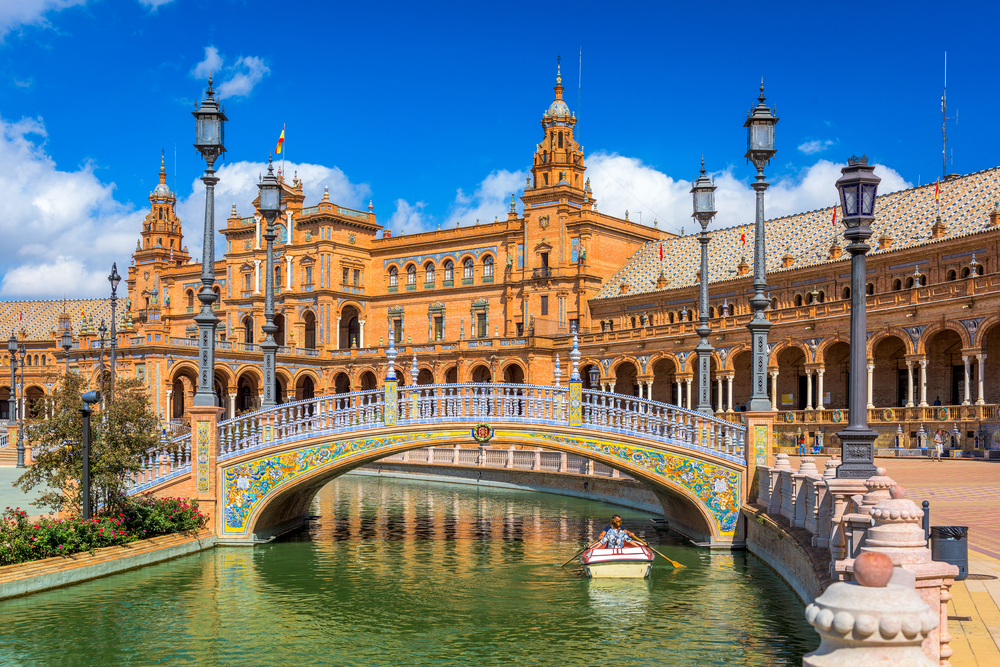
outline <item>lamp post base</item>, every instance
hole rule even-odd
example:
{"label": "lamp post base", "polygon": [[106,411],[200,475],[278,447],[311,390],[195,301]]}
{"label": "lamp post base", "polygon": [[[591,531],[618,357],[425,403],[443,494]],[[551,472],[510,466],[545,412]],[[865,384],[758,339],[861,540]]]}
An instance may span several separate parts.
{"label": "lamp post base", "polygon": [[841,441],[841,463],[837,468],[837,479],[867,479],[877,474],[877,469],[874,463],[874,445],[878,434],[866,426],[858,426],[856,427],[849,427],[837,434]]}

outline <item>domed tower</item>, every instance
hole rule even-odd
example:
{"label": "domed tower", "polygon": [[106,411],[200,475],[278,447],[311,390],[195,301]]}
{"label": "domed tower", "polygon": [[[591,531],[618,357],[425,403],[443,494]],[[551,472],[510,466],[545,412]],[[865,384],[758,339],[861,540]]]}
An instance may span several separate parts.
{"label": "domed tower", "polygon": [[563,86],[561,82],[561,59],[557,63],[557,75],[554,100],[543,115],[541,122],[544,133],[543,141],[537,145],[532,168],[534,178],[533,187],[538,190],[562,185],[578,192],[578,196],[582,198],[585,182],[584,176],[585,168],[582,148],[574,138],[574,130],[577,120],[563,99]]}

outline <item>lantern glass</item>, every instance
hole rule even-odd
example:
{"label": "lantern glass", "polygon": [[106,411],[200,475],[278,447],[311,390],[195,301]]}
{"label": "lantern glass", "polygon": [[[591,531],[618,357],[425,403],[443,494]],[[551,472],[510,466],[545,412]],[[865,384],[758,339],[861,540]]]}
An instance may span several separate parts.
{"label": "lantern glass", "polygon": [[765,121],[754,121],[749,128],[749,147],[751,151],[774,151],[774,129],[772,123]]}
{"label": "lantern glass", "polygon": [[591,367],[588,372],[589,380],[592,389],[598,386],[599,380],[599,372],[597,368]]}
{"label": "lantern glass", "polygon": [[861,203],[862,215],[869,216],[873,216],[877,189],[877,185],[872,185],[866,184],[862,186]]}
{"label": "lantern glass", "polygon": [[213,145],[221,143],[220,138],[220,127],[221,123],[217,114],[209,113],[210,114],[199,115],[197,126],[197,143],[201,145]]}
{"label": "lantern glass", "polygon": [[261,185],[260,211],[276,212],[280,210],[280,191],[278,187],[274,185]]}
{"label": "lantern glass", "polygon": [[17,342],[12,332],[12,334],[8,340],[8,352],[12,355],[17,352]]}
{"label": "lantern glass", "polygon": [[109,276],[109,281],[111,284],[113,290],[116,290],[121,280],[121,276],[117,273],[116,266],[117,265],[113,265],[112,273]]}
{"label": "lantern glass", "polygon": [[859,200],[858,191],[860,186],[857,183],[841,186],[841,200],[844,217],[853,217],[858,215],[858,204]]}
{"label": "lantern glass", "polygon": [[714,213],[714,192],[710,189],[696,189],[694,195],[694,213]]}

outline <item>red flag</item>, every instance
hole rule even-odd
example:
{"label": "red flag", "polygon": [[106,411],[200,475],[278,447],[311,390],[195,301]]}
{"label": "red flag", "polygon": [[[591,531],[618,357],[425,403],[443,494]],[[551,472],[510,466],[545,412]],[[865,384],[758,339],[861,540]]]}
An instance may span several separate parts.
{"label": "red flag", "polygon": [[832,224],[835,228],[836,226],[837,206],[835,205],[833,208]]}
{"label": "red flag", "polygon": [[940,181],[939,178],[936,182],[935,197],[935,202],[939,202],[940,190]]}
{"label": "red flag", "polygon": [[663,260],[663,249],[662,242],[659,247],[659,256],[661,263]]}

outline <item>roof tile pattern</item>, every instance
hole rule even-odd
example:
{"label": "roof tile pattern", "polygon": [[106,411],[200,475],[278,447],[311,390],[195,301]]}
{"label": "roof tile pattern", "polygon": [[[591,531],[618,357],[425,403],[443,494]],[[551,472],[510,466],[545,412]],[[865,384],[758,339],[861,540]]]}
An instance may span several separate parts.
{"label": "roof tile pattern", "polygon": [[[943,236],[933,240],[931,232],[937,213],[934,183],[878,196],[870,255],[877,255],[981,232],[989,226],[989,213],[1000,198],[1000,166],[941,183],[940,208],[946,231]],[[606,283],[596,298],[603,299],[674,289],[697,284],[696,275],[700,262],[700,250],[696,235],[689,235],[647,243]],[[849,256],[845,251],[838,260],[829,260],[829,250],[835,237],[842,249],[845,245],[839,207],[836,228],[832,225],[833,207],[822,209],[766,221],[767,272],[786,271],[828,263],[848,261]],[[733,227],[711,231],[709,250],[709,283],[734,279],[741,257],[753,265],[754,226],[751,221],[746,227]],[[889,248],[878,250],[877,239],[885,233],[894,240]],[[655,287],[661,271],[669,282],[660,290]],[[782,257],[787,254],[795,258],[788,268],[782,268]],[[742,244],[741,235],[744,229],[746,241]],[[624,284],[629,287],[624,293],[620,287]]]}
{"label": "roof tile pattern", "polygon": [[[23,329],[27,331],[27,340],[47,340],[54,329],[59,336],[59,317],[63,310],[63,300],[35,300],[33,301],[0,301],[0,343],[10,335],[10,331],[19,332]],[[97,327],[103,318],[110,329],[111,312],[109,299],[77,299],[65,301],[65,310],[70,316],[74,337],[79,334],[85,318],[92,318],[93,327]],[[117,310],[120,318],[125,308],[125,299],[121,299]]]}

